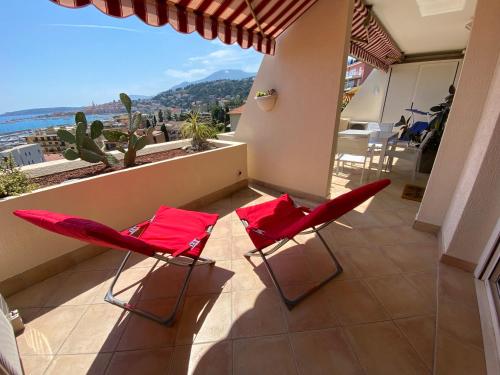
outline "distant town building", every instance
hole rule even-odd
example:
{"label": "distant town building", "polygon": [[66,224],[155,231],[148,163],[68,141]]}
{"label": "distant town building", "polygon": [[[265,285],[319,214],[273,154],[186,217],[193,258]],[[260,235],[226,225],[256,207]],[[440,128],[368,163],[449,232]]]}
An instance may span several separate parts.
{"label": "distant town building", "polygon": [[347,66],[346,70],[345,85],[344,90],[347,91],[359,86],[363,83],[373,69],[371,66],[361,61],[357,61],[349,60],[350,63]]}
{"label": "distant town building", "polygon": [[241,106],[233,109],[228,112],[230,119],[231,131],[235,131],[237,128],[238,123],[240,119],[242,113],[243,113],[245,104]]}
{"label": "distant town building", "polygon": [[[56,153],[61,153],[68,148],[76,149],[74,145],[68,144],[58,138],[57,132],[58,128],[45,128],[47,129],[36,130],[33,134],[26,137],[27,144],[38,144],[42,148],[43,152],[47,154]],[[74,128],[67,128],[65,129],[71,132],[74,132]]]}
{"label": "distant town building", "polygon": [[14,147],[6,150],[0,151],[0,155],[3,159],[7,159],[11,155],[13,159],[17,166],[30,165],[40,163],[45,161],[43,153],[41,147],[37,144],[28,144]]}

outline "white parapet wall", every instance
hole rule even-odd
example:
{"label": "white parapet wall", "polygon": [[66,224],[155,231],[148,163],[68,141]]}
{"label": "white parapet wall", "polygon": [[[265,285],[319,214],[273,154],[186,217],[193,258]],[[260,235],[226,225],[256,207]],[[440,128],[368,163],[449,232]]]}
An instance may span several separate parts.
{"label": "white parapet wall", "polygon": [[218,148],[208,151],[157,162],[51,187],[43,188],[28,194],[4,199],[0,201],[0,282],[82,247],[84,243],[43,230],[25,222],[11,214],[16,209],[36,209],[47,210],[79,216],[98,221],[117,229],[126,228],[151,217],[160,205],[179,207],[247,180],[247,153],[246,144],[236,142],[214,141]]}
{"label": "white parapet wall", "polygon": [[[27,173],[31,177],[39,177],[61,172],[82,168],[93,165],[93,164],[87,162],[79,159],[71,161],[64,159],[57,160],[34,164],[21,167],[21,170]],[[146,146],[136,154],[139,156],[181,148],[190,144],[190,138],[181,140],[156,144],[151,144]],[[109,152],[119,160],[122,160],[124,154],[116,150]]]}

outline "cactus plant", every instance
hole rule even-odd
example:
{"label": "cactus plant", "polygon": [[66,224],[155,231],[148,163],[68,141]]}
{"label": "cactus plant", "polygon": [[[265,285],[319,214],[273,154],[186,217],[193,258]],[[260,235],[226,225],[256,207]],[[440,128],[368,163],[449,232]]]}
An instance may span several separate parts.
{"label": "cactus plant", "polygon": [[74,135],[70,132],[64,129],[58,129],[57,134],[62,141],[76,145],[76,151],[69,148],[63,152],[63,156],[68,160],[75,160],[79,158],[90,163],[95,163],[102,162],[108,167],[117,163],[118,161],[114,156],[103,151],[96,142],[96,139],[101,136],[104,127],[102,122],[98,120],[93,121],[90,127],[90,133],[87,133],[88,124],[85,114],[82,112],[77,112],[75,115],[76,130]]}
{"label": "cactus plant", "polygon": [[135,165],[135,161],[138,151],[145,147],[148,143],[147,136],[153,133],[154,127],[149,127],[146,131],[146,135],[138,136],[135,133],[142,123],[142,115],[139,111],[132,114],[132,102],[129,96],[122,92],[119,97],[128,114],[129,120],[128,132],[124,132],[115,130],[106,130],[102,132],[107,141],[127,143],[127,149],[121,146],[117,148],[120,152],[124,153],[124,167],[127,168]]}

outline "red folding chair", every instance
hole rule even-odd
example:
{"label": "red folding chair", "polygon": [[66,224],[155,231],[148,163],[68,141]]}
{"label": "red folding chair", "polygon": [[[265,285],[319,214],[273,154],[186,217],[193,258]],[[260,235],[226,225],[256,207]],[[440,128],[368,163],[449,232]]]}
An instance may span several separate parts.
{"label": "red folding chair", "polygon": [[[296,205],[287,193],[274,200],[253,206],[240,208],[236,211],[249,236],[256,248],[246,253],[245,257],[256,256],[261,256],[267,269],[285,304],[290,310],[305,298],[313,293],[342,272],[342,267],[320,232],[324,228],[371,197],[390,184],[390,179],[384,179],[360,187],[322,204],[312,210]],[[335,272],[319,283],[295,299],[287,299],[266,257],[275,252],[298,234],[308,234],[315,233],[327,250],[335,265]],[[272,249],[265,252],[262,250],[274,244]]]}
{"label": "red folding chair", "polygon": [[[18,210],[14,212],[16,216],[47,230],[93,244],[128,251],[118,270],[104,299],[110,303],[137,314],[165,325],[171,325],[182,303],[194,266],[198,265],[215,264],[215,261],[200,256],[213,228],[217,221],[219,215],[183,210],[169,207],[161,206],[152,218],[123,231],[119,232],[109,227],[94,221],[73,216],[39,210]],[[142,254],[176,266],[189,267],[174,308],[170,315],[161,317],[142,310],[126,302],[117,299],[113,293],[113,289],[128,260],[133,252]]]}

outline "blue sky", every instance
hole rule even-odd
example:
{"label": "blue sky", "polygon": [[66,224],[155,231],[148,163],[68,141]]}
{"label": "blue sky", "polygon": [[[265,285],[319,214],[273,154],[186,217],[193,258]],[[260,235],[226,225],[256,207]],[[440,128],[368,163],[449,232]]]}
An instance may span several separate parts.
{"label": "blue sky", "polygon": [[118,19],[104,15],[92,5],[82,9],[68,9],[54,4],[47,0],[0,0],[0,113],[27,108],[59,106],[75,106],[106,102],[117,98],[119,91],[133,94],[152,95],[164,90],[179,82],[199,79],[215,71],[226,68],[239,69],[249,72],[257,72],[263,55],[250,49],[245,51],[238,46],[226,46],[217,40],[209,41],[202,38],[196,33],[185,35],[174,31],[169,25],[159,28],[148,26],[134,16],[124,19]]}

